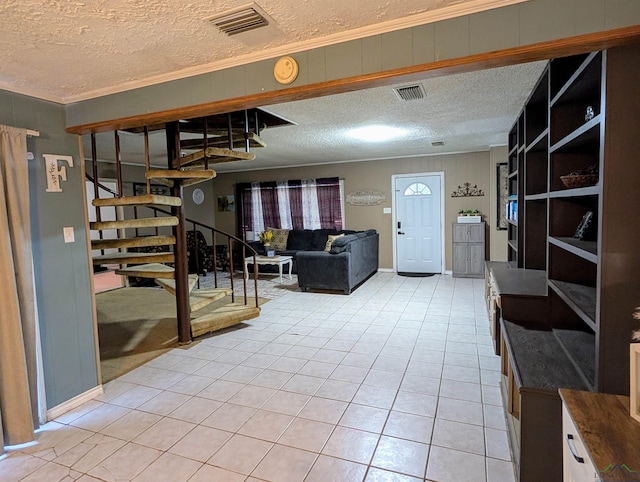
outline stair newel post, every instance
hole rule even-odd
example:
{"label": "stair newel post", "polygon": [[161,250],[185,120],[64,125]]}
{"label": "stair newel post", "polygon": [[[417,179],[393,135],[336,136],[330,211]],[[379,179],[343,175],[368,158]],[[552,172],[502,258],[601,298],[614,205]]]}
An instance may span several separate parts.
{"label": "stair newel post", "polygon": [[193,227],[192,232],[193,232],[195,256],[196,275],[198,276],[197,286],[200,288],[200,265],[199,244],[199,240],[197,234],[197,228],[195,223],[192,223]]}
{"label": "stair newel post", "polygon": [[231,113],[228,113],[227,116],[228,141],[228,148],[229,150],[233,150],[234,146],[233,138],[232,121]]}
{"label": "stair newel post", "polygon": [[[97,149],[96,142],[95,133],[91,133],[91,150],[92,162],[93,184],[94,199],[99,199],[99,186],[97,156]],[[101,207],[96,207],[95,210],[96,218],[96,222],[101,222]],[[102,230],[98,231],[99,239],[103,239],[103,234]],[[100,250],[101,255],[104,255],[104,250]]]}
{"label": "stair newel post", "polygon": [[255,133],[257,137],[258,136],[260,135],[260,131],[259,118],[258,111],[256,108],[254,116],[255,129]]}
{"label": "stair newel post", "polygon": [[[207,117],[203,117],[203,149],[205,154],[208,148],[208,121]],[[209,169],[209,160],[208,156],[205,155],[204,160],[204,168],[205,170]]]}
{"label": "stair newel post", "polygon": [[234,278],[234,262],[233,258],[232,239],[229,237],[228,242],[229,264],[230,282],[232,302],[235,302]]}
{"label": "stair newel post", "polygon": [[248,304],[247,299],[247,275],[244,271],[245,269],[246,271],[246,265],[244,261],[246,258],[246,249],[244,245],[242,245],[242,249],[241,251],[242,255],[241,258],[243,261],[243,276],[242,275],[243,282],[244,304],[246,305]]}
{"label": "stair newel post", "polygon": [[116,164],[117,180],[117,185],[118,197],[122,197],[123,195],[122,175],[121,164],[121,155],[119,135],[117,130],[114,131],[115,150]]}
{"label": "stair newel post", "polygon": [[248,110],[244,109],[244,130],[245,146],[245,150],[246,152],[250,152],[250,146],[249,131],[250,133],[249,124],[249,117]]}
{"label": "stair newel post", "polygon": [[[172,214],[178,218],[178,224],[173,227],[173,233],[176,239],[176,244],[174,245],[176,305],[177,317],[178,338],[179,344],[187,344],[192,341],[191,330],[188,278],[188,262],[186,244],[186,235],[184,205],[172,207]],[[168,169],[173,169],[173,159],[179,159],[180,143],[178,122],[167,122],[166,127],[166,133],[168,164]],[[183,200],[183,188],[178,182],[174,182],[172,189],[172,195]]]}
{"label": "stair newel post", "polygon": [[[148,126],[144,126],[144,146],[145,168],[145,172],[148,172],[150,168],[149,141],[148,132]],[[151,193],[151,183],[150,179],[146,179],[146,193],[149,194]],[[157,228],[156,231],[157,234]]]}
{"label": "stair newel post", "polygon": [[217,274],[217,270],[218,268],[217,264],[218,256],[217,258],[216,238],[216,234],[214,230],[211,230],[212,242],[212,247],[214,264],[213,269],[214,284],[214,288],[218,288]]}

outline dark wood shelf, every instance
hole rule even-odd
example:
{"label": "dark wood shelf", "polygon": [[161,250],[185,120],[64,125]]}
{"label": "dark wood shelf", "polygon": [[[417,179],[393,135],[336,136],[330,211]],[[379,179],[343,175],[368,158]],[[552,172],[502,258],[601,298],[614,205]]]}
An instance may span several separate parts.
{"label": "dark wood shelf", "polygon": [[596,316],[596,288],[587,286],[550,279],[549,286],[567,305],[573,309],[576,313],[594,332],[597,331]]}
{"label": "dark wood shelf", "polygon": [[600,123],[603,118],[602,114],[599,114],[592,119],[586,122],[582,125],[550,146],[549,152],[553,153],[562,149],[578,149],[586,145],[596,142],[599,138],[599,131]]}
{"label": "dark wood shelf", "polygon": [[549,194],[549,198],[560,198],[577,197],[594,196],[600,194],[600,186],[598,185],[562,190],[551,191]]}
{"label": "dark wood shelf", "polygon": [[575,238],[567,237],[549,237],[549,242],[575,255],[594,263],[598,263],[598,253],[597,242],[580,240]]}
{"label": "dark wood shelf", "polygon": [[502,320],[502,328],[517,384],[519,387],[556,392],[560,388],[567,388],[579,390],[585,390],[589,388],[583,381],[571,360],[567,356],[552,330],[541,325],[537,326],[531,325],[527,326],[511,322],[507,320]]}
{"label": "dark wood shelf", "polygon": [[560,344],[578,372],[582,376],[584,384],[591,390],[595,390],[595,383],[596,371],[595,367],[596,351],[595,333],[591,331],[565,328],[554,328],[553,331]]}
{"label": "dark wood shelf", "polygon": [[548,150],[548,142],[545,141],[545,138],[548,136],[549,130],[548,126],[540,133],[538,137],[526,147],[525,151],[526,153],[538,151],[544,151]]}
{"label": "dark wood shelf", "polygon": [[540,201],[547,200],[549,196],[547,192],[542,192],[544,193],[535,194],[531,194],[525,195],[525,201]]}
{"label": "dark wood shelf", "polygon": [[[557,93],[553,96],[550,102],[550,107],[554,107],[559,101],[573,100],[574,97],[567,99],[567,92],[574,88],[577,82],[592,65],[592,63],[597,56],[601,55],[601,52],[592,52],[586,56],[579,66],[575,70],[571,76],[567,80]],[[601,81],[598,77],[598,83]]]}
{"label": "dark wood shelf", "polygon": [[550,95],[551,103],[555,102],[556,99],[565,89],[590,62],[596,53],[586,53],[551,60],[550,64],[550,68],[553,74],[550,80]]}
{"label": "dark wood shelf", "polygon": [[500,264],[492,264],[491,267],[496,284],[497,291],[501,295],[535,297],[546,297],[548,288],[546,271],[542,270],[522,269],[514,269],[502,263]]}

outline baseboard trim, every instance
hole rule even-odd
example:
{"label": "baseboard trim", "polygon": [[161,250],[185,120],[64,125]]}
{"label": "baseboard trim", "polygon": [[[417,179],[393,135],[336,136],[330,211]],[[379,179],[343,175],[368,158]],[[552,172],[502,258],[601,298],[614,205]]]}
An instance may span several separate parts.
{"label": "baseboard trim", "polygon": [[50,421],[70,411],[104,393],[102,385],[100,385],[80,394],[75,397],[52,408],[47,411],[47,420]]}
{"label": "baseboard trim", "polygon": [[395,273],[396,271],[394,269],[390,268],[378,268],[377,272],[388,273]]}

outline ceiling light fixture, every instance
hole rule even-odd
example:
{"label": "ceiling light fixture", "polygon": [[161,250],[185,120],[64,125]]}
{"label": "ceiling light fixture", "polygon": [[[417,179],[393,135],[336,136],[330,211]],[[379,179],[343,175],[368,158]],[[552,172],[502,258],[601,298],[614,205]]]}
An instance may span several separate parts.
{"label": "ceiling light fixture", "polygon": [[382,125],[373,125],[352,129],[346,132],[348,136],[356,139],[371,142],[383,142],[402,137],[406,135],[406,130],[394,127]]}

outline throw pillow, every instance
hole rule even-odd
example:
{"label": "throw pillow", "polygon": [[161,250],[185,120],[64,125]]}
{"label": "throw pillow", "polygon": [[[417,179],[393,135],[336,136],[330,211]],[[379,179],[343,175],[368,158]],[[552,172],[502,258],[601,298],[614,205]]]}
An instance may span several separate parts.
{"label": "throw pillow", "polygon": [[324,250],[328,252],[331,251],[331,247],[334,240],[336,239],[344,236],[344,234],[341,234],[337,235],[329,235]]}
{"label": "throw pillow", "polygon": [[285,229],[279,229],[267,227],[266,229],[272,231],[273,235],[270,243],[273,249],[277,251],[282,251],[286,250],[287,246],[287,241],[289,233],[289,230]]}

